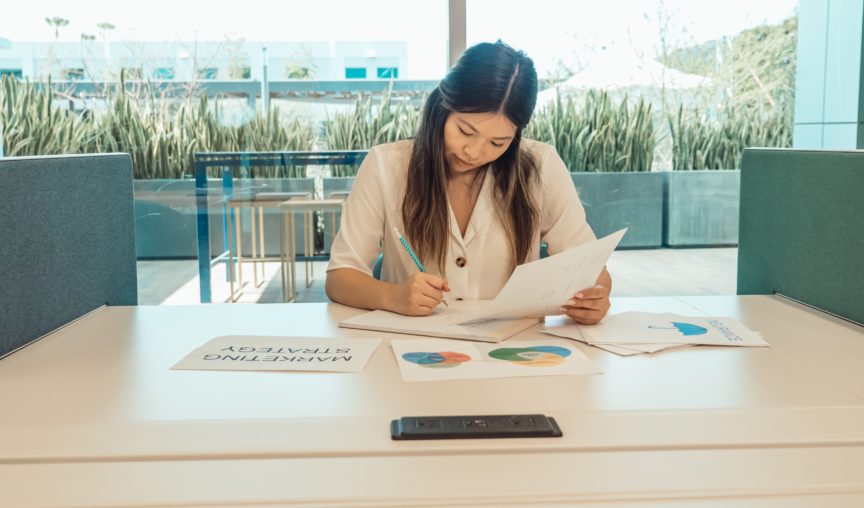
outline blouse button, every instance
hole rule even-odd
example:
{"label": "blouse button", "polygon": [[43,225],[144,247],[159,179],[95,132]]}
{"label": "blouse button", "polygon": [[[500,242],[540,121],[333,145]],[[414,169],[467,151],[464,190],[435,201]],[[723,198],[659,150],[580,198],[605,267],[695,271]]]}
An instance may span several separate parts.
{"label": "blouse button", "polygon": [[459,256],[455,261],[457,267],[463,267],[467,264],[467,260],[463,257]]}

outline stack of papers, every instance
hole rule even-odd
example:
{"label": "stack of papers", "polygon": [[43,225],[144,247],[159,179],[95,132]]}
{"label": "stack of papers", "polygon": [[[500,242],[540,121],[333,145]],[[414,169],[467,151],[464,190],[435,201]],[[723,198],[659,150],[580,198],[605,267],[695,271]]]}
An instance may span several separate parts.
{"label": "stack of papers", "polygon": [[552,335],[573,339],[624,356],[655,352],[694,345],[737,346],[769,346],[759,333],[750,330],[733,318],[725,317],[688,316],[666,313],[624,312],[607,316],[601,323],[594,325],[563,324],[544,327],[542,331]]}

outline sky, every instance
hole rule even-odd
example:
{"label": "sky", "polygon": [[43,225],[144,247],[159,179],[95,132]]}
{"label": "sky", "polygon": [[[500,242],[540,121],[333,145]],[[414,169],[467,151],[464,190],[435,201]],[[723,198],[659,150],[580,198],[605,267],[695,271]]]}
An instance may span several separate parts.
{"label": "sky", "polygon": [[[108,22],[117,27],[104,35],[112,40],[197,41],[245,38],[250,41],[406,41],[411,71],[408,79],[439,79],[446,65],[447,23],[447,0],[285,0],[279,1],[247,0],[241,3],[222,4],[214,2],[150,0],[146,2],[32,0],[15,4],[14,14],[6,9],[0,18],[0,37],[16,41],[45,41],[54,39],[54,31],[45,21],[46,17],[63,17],[71,22],[60,30],[60,40],[80,40],[81,34],[100,35],[97,23]],[[661,45],[661,32],[667,46],[682,46],[731,35],[758,24],[776,22],[797,13],[798,0],[725,0],[721,2],[692,0],[540,0],[467,0],[468,44],[499,39],[527,52],[535,61],[541,76],[546,76],[562,66],[577,67],[585,60],[610,50],[628,50],[650,58],[657,54]]]}

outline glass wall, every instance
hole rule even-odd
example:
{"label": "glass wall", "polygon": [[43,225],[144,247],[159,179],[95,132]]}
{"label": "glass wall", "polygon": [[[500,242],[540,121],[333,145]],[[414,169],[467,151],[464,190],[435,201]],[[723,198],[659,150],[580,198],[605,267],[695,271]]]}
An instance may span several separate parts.
{"label": "glass wall", "polygon": [[[199,299],[198,230],[193,161],[194,152],[233,152],[358,150],[413,135],[425,95],[448,70],[448,0],[394,1],[247,2],[227,8],[156,0],[135,11],[105,0],[70,5],[56,0],[18,4],[15,14],[0,17],[0,76],[5,76],[3,100],[15,104],[0,109],[1,154],[16,155],[118,151],[131,154],[135,168],[136,234],[143,284],[142,303],[191,303]],[[526,135],[553,144],[569,168],[595,230],[601,235],[625,226],[631,229],[622,245],[631,248],[733,246],[737,243],[738,160],[744,146],[790,146],[797,28],[797,0],[750,3],[738,0],[712,5],[675,0],[613,0],[598,4],[544,0],[529,2],[466,1],[467,45],[500,39],[532,56],[542,82],[537,109]],[[233,224],[229,201],[239,192],[303,192],[318,200],[348,193],[356,165],[286,165],[233,167],[237,181],[227,188],[219,167],[209,170],[209,239],[212,263],[212,302],[232,299],[229,257],[252,253],[252,208],[246,205]],[[296,231],[297,254],[317,260],[308,295],[323,300],[322,272],[339,214],[313,214],[310,237]],[[268,284],[259,289],[250,266],[244,275],[249,301],[281,301],[277,265],[268,267]],[[271,256],[279,251],[280,224],[274,210],[263,211],[266,240],[260,250]],[[26,141],[13,126],[18,119],[31,118],[45,130]],[[55,115],[44,115],[38,104],[50,97]],[[61,138],[50,134],[59,128],[75,134]]]}
{"label": "glass wall", "polygon": [[[16,4],[15,12],[0,16],[0,74],[10,78],[2,100],[15,104],[12,109],[2,108],[0,156],[117,151],[129,153],[134,161],[137,251],[140,262],[142,303],[192,303],[198,300],[198,230],[193,161],[193,152],[362,150],[389,138],[379,136],[375,118],[388,114],[397,116],[400,127],[385,136],[408,137],[424,94],[443,76],[447,66],[447,0],[429,0],[408,5],[395,0],[292,2],[250,1],[228,6],[155,0],[135,10],[112,1],[83,2],[38,1]],[[281,166],[236,169],[233,189],[224,187],[219,168],[210,171],[209,228],[211,257],[215,259],[227,251],[238,229],[242,230],[240,245],[245,256],[251,252],[250,207],[243,208],[236,226],[229,218],[229,202],[243,192],[290,192],[301,188],[314,200],[324,197],[324,179],[355,168],[323,165]],[[212,302],[229,299],[230,266],[216,261],[212,267]],[[279,251],[280,232],[274,209],[264,210],[264,252],[272,258]],[[309,240],[298,232],[299,254],[318,255],[323,247],[323,218],[315,216],[314,232]],[[16,122],[26,118],[45,130],[24,141]],[[278,266],[271,261],[266,278],[278,286]],[[39,105],[51,100],[54,116],[41,116]],[[50,134],[66,128],[74,134],[61,140]],[[249,294],[267,290],[249,286]],[[122,80],[127,93],[117,93]]]}
{"label": "glass wall", "polygon": [[[607,92],[617,106],[625,96],[633,107],[642,99],[650,105],[659,135],[655,136],[658,146],[651,159],[651,168],[662,171],[676,166],[676,155],[681,169],[699,169],[703,166],[736,164],[716,154],[708,160],[688,160],[686,152],[676,153],[672,149],[669,122],[683,105],[685,112],[695,109],[711,120],[731,113],[727,106],[744,106],[762,113],[775,112],[789,118],[794,92],[795,49],[797,29],[797,0],[775,0],[767,2],[740,0],[711,4],[688,2],[684,0],[615,0],[592,4],[546,0],[533,1],[529,10],[522,5],[485,0],[467,1],[467,44],[501,39],[531,56],[547,88],[540,93],[539,106],[549,106],[558,96],[575,98],[581,105],[590,90]],[[732,120],[739,122],[763,117],[746,115]],[[789,142],[784,130],[782,139],[770,140],[785,145]]]}
{"label": "glass wall", "polygon": [[631,226],[623,244],[633,247],[678,247],[733,246],[737,243],[739,162],[743,148],[753,146],[791,147],[797,25],[797,0],[754,2],[739,0],[710,4],[680,0],[613,0],[593,4],[537,0],[530,6],[485,0],[467,2],[467,44],[500,39],[528,53],[534,60],[543,85],[529,135],[554,145],[572,172],[594,230],[603,235],[625,225]]}

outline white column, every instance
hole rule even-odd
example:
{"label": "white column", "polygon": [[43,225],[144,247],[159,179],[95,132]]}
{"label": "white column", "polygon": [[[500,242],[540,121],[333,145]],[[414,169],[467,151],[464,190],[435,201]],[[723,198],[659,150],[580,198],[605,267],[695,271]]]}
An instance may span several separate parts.
{"label": "white column", "polygon": [[456,61],[466,48],[467,33],[466,26],[466,0],[449,0],[449,31],[448,48],[449,54],[448,65],[448,69],[452,67]]}

